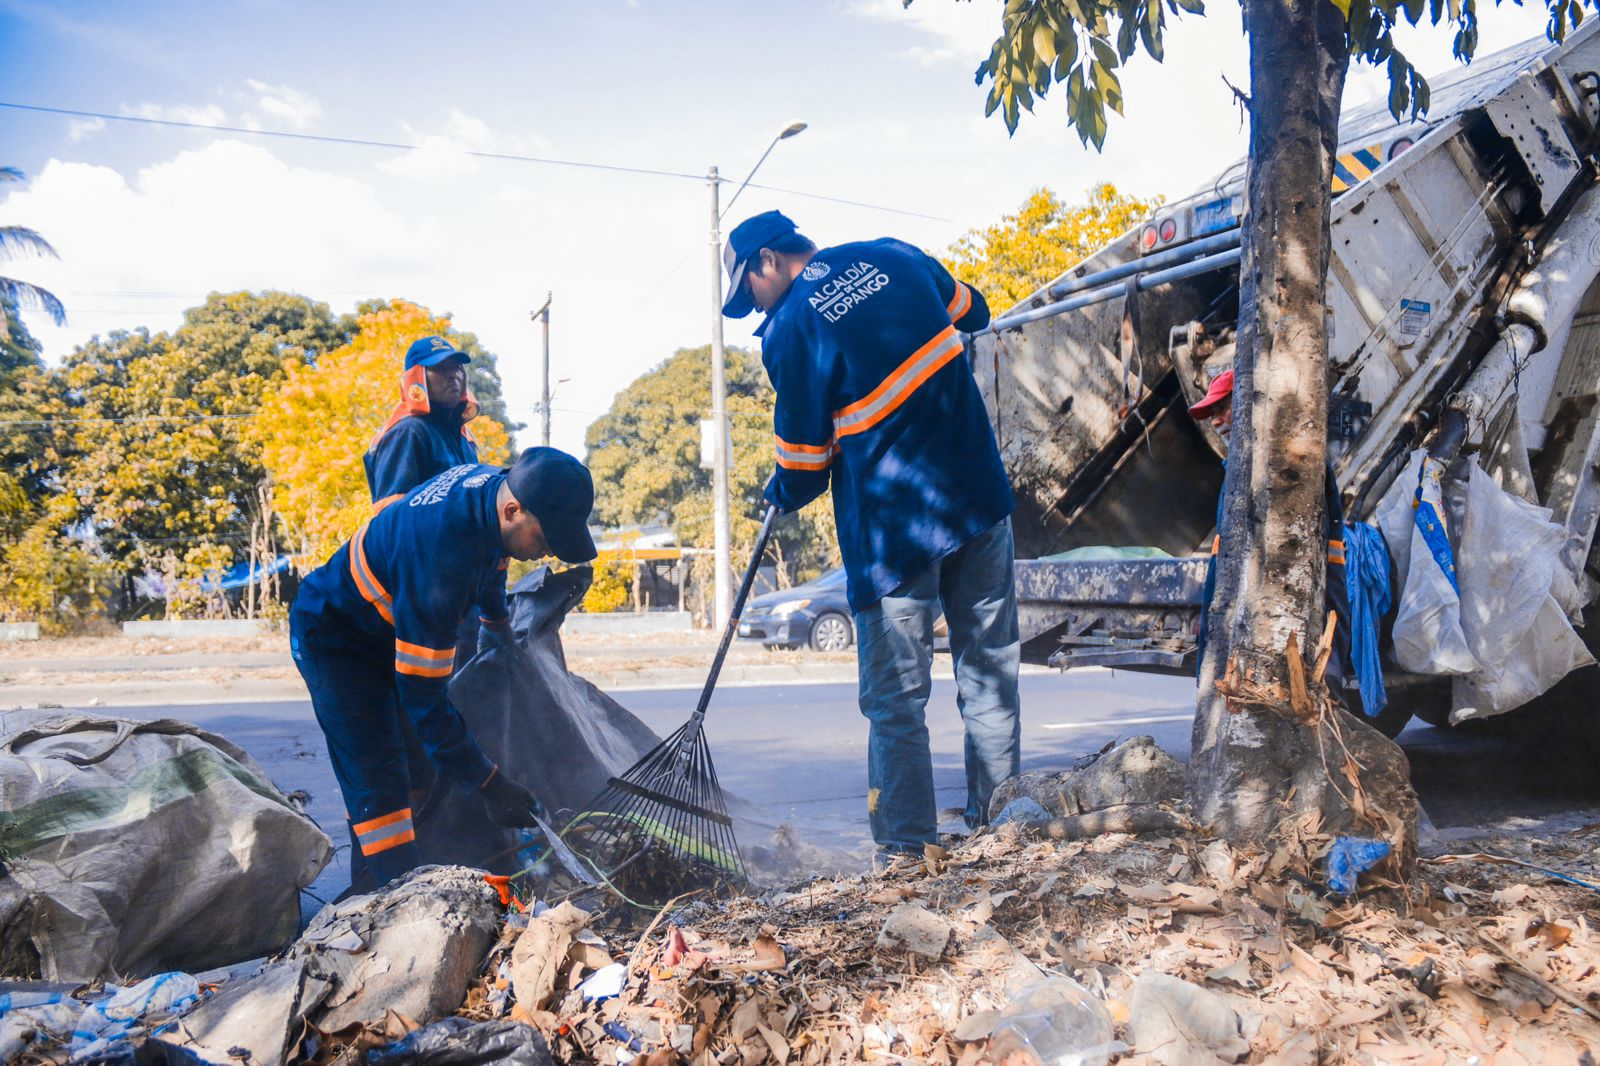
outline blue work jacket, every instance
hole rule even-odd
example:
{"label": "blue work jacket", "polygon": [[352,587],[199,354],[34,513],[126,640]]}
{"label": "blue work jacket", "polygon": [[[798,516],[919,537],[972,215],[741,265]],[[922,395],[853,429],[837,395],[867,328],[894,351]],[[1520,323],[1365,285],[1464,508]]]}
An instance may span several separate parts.
{"label": "blue work jacket", "polygon": [[477,610],[485,622],[506,621],[506,569],[495,502],[506,473],[499,467],[471,464],[452,467],[369,519],[345,545],[301,583],[295,607],[316,617],[318,635],[356,653],[391,648],[400,703],[430,755],[452,775],[470,787],[477,787],[493,768],[446,697],[458,629],[469,610]]}
{"label": "blue work jacket", "polygon": [[478,452],[472,439],[464,433],[460,414],[453,412],[412,413],[391,423],[372,443],[362,458],[375,513],[404,496],[425,481],[453,467],[478,464]]}
{"label": "blue work jacket", "polygon": [[766,498],[784,511],[795,511],[831,487],[850,606],[858,611],[869,607],[913,576],[1012,513],[1015,502],[960,333],[986,326],[990,313],[981,293],[951,277],[941,264],[913,246],[892,238],[829,247],[816,253],[760,327],[764,364],[775,390],[776,472]]}

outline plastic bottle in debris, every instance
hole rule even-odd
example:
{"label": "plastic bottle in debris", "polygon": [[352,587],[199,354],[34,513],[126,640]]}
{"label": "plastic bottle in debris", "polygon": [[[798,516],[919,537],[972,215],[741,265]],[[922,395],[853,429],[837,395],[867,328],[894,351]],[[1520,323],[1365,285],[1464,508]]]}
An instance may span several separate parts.
{"label": "plastic bottle in debris", "polygon": [[1114,1040],[1113,1020],[1102,1001],[1072,979],[1054,974],[1023,987],[1014,995],[993,1029],[985,1058],[998,1066],[1105,1066],[1112,1054],[1126,1048]]}

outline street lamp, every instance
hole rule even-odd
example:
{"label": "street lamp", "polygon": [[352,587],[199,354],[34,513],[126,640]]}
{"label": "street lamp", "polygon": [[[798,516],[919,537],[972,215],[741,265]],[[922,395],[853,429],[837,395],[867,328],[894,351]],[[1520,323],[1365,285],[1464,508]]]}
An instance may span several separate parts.
{"label": "street lamp", "polygon": [[[720,177],[717,167],[709,168],[707,179],[710,191],[713,316],[711,367],[713,422],[716,445],[713,458],[714,547],[714,616],[716,629],[724,629],[728,623],[732,605],[729,482],[731,444],[726,407],[726,389],[723,323],[723,261],[720,223],[726,209],[720,207]],[[747,186],[779,141],[793,137],[808,128],[805,122],[792,122],[776,135],[729,200],[727,210]]]}

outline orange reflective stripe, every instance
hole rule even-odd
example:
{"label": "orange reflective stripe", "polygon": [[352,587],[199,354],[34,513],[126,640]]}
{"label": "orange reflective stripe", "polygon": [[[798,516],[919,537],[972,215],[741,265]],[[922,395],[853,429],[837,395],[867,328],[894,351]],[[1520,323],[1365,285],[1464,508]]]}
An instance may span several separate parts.
{"label": "orange reflective stripe", "polygon": [[947,306],[947,310],[952,322],[959,321],[972,307],[971,291],[964,283],[956,281],[956,293]]}
{"label": "orange reflective stripe", "polygon": [[835,438],[865,432],[899,408],[928,378],[961,353],[962,344],[960,335],[951,324],[916,351],[898,367],[868,396],[834,413]]}
{"label": "orange reflective stripe", "polygon": [[368,525],[364,523],[350,542],[349,554],[351,574],[362,597],[371,603],[385,621],[393,625],[392,599],[372,572],[364,551],[364,539]]}
{"label": "orange reflective stripe", "polygon": [[824,445],[813,445],[790,443],[775,435],[777,461],[780,466],[788,469],[807,470],[823,470],[829,466],[836,448],[832,442]]}
{"label": "orange reflective stripe", "polygon": [[1217,555],[1220,550],[1220,535],[1214,537],[1211,549],[1212,555]]}
{"label": "orange reflective stripe", "polygon": [[455,652],[453,647],[439,649],[415,644],[397,639],[395,643],[398,651],[428,661],[437,661],[451,658]]}
{"label": "orange reflective stripe", "polygon": [[363,855],[373,855],[415,840],[412,809],[404,808],[361,823],[352,824],[352,829]]}
{"label": "orange reflective stripe", "polygon": [[451,662],[433,664],[420,662],[408,656],[397,654],[395,661],[395,669],[397,673],[424,678],[446,678],[450,676],[453,667]]}
{"label": "orange reflective stripe", "polygon": [[372,516],[375,516],[392,503],[405,498],[406,493],[397,493],[383,498],[374,502],[372,506]]}
{"label": "orange reflective stripe", "polygon": [[352,824],[352,830],[359,836],[384,828],[402,821],[409,821],[413,815],[412,809],[404,808],[361,823]]}
{"label": "orange reflective stripe", "polygon": [[376,855],[380,852],[386,852],[391,848],[396,848],[403,844],[410,844],[416,840],[416,829],[411,828],[411,824],[406,822],[406,828],[401,831],[395,832],[394,836],[386,837],[381,840],[374,840],[369,844],[362,844],[362,855]]}
{"label": "orange reflective stripe", "polygon": [[398,673],[427,678],[448,677],[453,668],[454,648],[432,648],[396,639],[395,669]]}

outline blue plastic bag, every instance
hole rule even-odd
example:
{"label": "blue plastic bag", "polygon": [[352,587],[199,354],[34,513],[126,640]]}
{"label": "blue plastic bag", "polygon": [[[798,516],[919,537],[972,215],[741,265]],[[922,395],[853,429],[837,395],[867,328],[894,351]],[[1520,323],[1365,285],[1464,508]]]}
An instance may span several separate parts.
{"label": "blue plastic bag", "polygon": [[1333,891],[1346,895],[1356,892],[1358,875],[1377,865],[1391,854],[1391,846],[1385,841],[1368,838],[1339,837],[1335,841],[1327,857],[1328,883]]}

